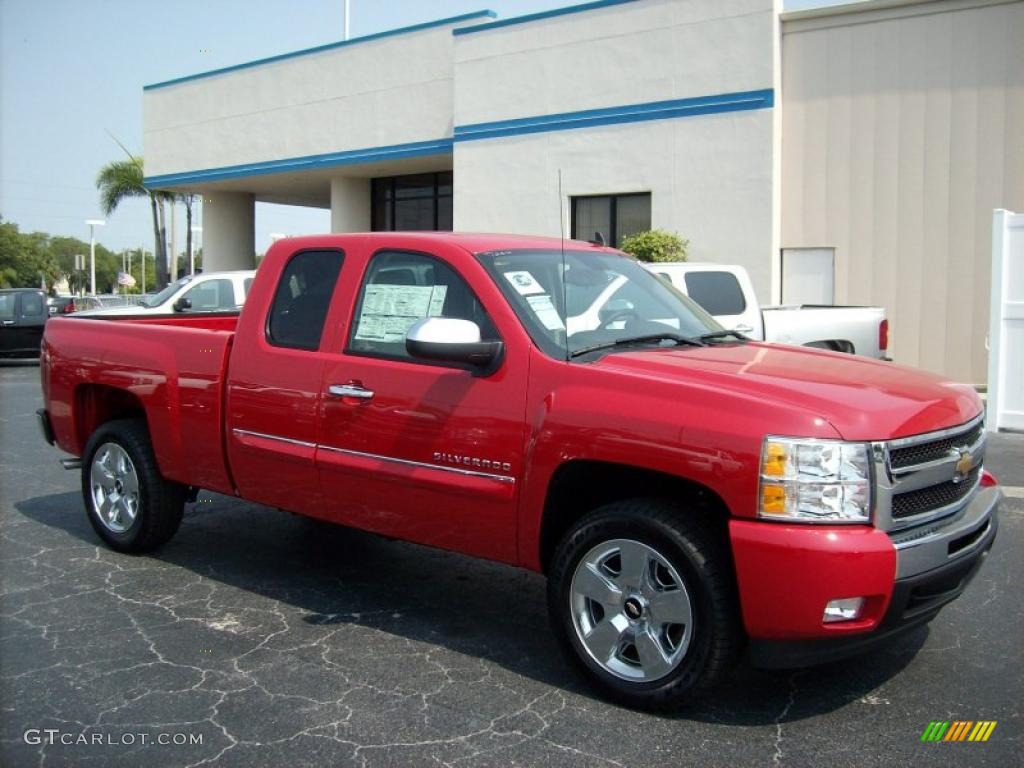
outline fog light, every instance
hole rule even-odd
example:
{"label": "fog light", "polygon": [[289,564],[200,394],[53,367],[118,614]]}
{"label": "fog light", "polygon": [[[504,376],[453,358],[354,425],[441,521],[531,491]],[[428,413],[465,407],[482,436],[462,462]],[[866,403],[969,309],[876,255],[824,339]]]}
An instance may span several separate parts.
{"label": "fog light", "polygon": [[864,597],[853,598],[837,599],[831,601],[826,605],[823,616],[823,623],[829,623],[853,620],[859,617],[864,605]]}

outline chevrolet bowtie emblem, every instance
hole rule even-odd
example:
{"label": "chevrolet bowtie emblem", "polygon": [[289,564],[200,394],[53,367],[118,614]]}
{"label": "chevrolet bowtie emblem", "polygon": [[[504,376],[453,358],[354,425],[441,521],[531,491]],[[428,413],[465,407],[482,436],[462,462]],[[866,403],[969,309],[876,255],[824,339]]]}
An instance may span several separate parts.
{"label": "chevrolet bowtie emblem", "polygon": [[973,458],[970,453],[965,447],[958,449],[953,449],[959,454],[959,459],[955,466],[955,473],[952,482],[959,483],[964,480],[974,467],[974,463]]}

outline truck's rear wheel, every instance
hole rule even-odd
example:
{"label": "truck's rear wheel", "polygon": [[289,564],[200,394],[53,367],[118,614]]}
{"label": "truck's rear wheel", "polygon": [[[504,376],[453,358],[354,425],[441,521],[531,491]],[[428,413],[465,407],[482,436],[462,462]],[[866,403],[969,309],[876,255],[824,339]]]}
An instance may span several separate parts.
{"label": "truck's rear wheel", "polygon": [[82,487],[88,518],[96,533],[113,549],[124,552],[135,553],[149,551],[162,545],[174,535],[181,522],[187,490],[184,486],[167,480],[159,472],[145,423],[140,420],[126,419],[105,423],[90,437],[83,456],[82,473]]}
{"label": "truck's rear wheel", "polygon": [[566,651],[608,695],[630,706],[654,709],[675,709],[715,682],[731,665],[742,641],[731,564],[724,542],[700,520],[687,519],[685,511],[659,500],[635,500],[612,503],[583,518],[569,531],[556,550],[549,576],[548,593],[550,619]]}

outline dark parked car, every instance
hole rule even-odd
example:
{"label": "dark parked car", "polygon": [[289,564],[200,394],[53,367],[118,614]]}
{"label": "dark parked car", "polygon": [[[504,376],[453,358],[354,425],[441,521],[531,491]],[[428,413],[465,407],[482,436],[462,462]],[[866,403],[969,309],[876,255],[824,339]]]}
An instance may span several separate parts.
{"label": "dark parked car", "polygon": [[52,296],[47,299],[48,314],[51,316],[71,314],[77,310],[76,302],[76,298],[72,296]]}
{"label": "dark parked car", "polygon": [[45,323],[49,316],[46,293],[37,289],[2,289],[0,293],[0,357],[38,357]]}

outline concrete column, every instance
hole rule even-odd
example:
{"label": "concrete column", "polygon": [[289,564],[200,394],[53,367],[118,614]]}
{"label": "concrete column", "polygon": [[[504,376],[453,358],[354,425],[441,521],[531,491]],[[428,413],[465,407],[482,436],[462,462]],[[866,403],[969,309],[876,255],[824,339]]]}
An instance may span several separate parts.
{"label": "concrete column", "polygon": [[202,196],[203,202],[203,272],[248,269],[253,269],[255,265],[255,206],[254,195],[247,193],[223,192],[214,193],[204,192]]}
{"label": "concrete column", "polygon": [[331,231],[335,233],[346,232],[367,232],[371,230],[371,180],[367,178],[339,177],[331,180]]}

